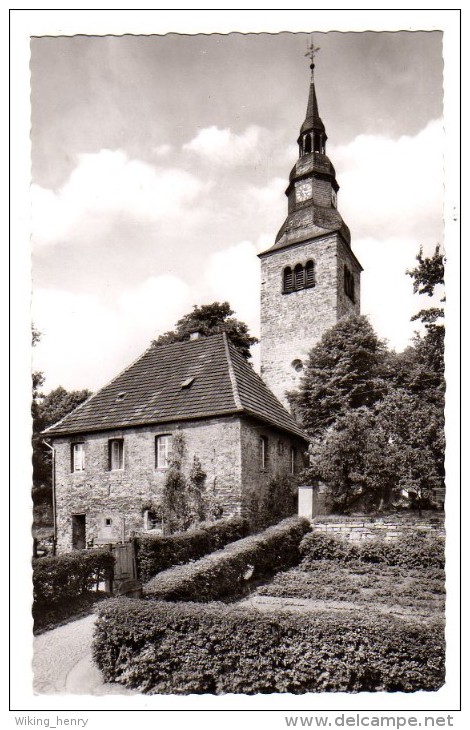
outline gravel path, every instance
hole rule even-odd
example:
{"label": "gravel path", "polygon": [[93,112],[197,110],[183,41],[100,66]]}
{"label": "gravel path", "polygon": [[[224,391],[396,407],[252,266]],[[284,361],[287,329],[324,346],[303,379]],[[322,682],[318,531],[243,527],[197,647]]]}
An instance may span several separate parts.
{"label": "gravel path", "polygon": [[363,612],[366,604],[368,611],[373,611],[377,613],[392,615],[405,619],[410,618],[414,620],[426,620],[435,615],[434,613],[413,610],[399,606],[391,606],[379,603],[365,604],[342,601],[326,601],[310,599],[278,597],[265,595],[257,595],[255,594],[239,602],[240,605],[249,605],[261,611],[280,611],[285,610],[298,612],[327,611],[359,611]]}
{"label": "gravel path", "polygon": [[116,684],[104,683],[101,673],[92,661],[91,648],[93,628],[97,616],[93,614],[46,632],[34,638],[33,673],[34,671],[33,689],[36,694],[86,694],[97,695],[120,694],[136,694],[136,692]]}

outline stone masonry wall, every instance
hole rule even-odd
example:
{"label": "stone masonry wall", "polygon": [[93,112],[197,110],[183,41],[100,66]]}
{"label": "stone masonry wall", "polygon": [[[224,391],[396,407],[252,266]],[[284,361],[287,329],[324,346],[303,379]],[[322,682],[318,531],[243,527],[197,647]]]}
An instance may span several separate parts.
{"label": "stone masonry wall", "polygon": [[[55,440],[56,456],[56,489],[58,548],[59,552],[69,551],[72,546],[72,515],[86,515],[86,541],[96,540],[117,539],[143,529],[143,506],[151,500],[158,503],[161,499],[166,469],[155,469],[155,436],[173,433],[179,424],[185,437],[186,450],[182,470],[189,474],[194,455],[198,456],[207,475],[206,485],[214,490],[223,505],[225,515],[240,513],[241,504],[240,418],[220,418],[211,420],[175,423],[169,426],[161,425],[149,428],[134,428],[87,435],[82,439],[59,438]],[[112,438],[124,438],[124,466],[122,470],[110,471],[108,467],[108,441]],[[85,471],[71,473],[71,440],[85,442]]]}
{"label": "stone masonry wall", "polygon": [[[342,315],[359,311],[360,297],[359,270],[348,247],[336,233],[332,235],[277,251],[261,259],[261,335],[260,340],[261,374],[266,383],[280,401],[287,405],[286,392],[297,387],[301,373],[293,367],[294,360],[304,361],[309,351],[318,341],[325,331],[335,324]],[[310,259],[315,262],[315,287],[286,294],[282,293],[282,272],[285,267],[305,262]],[[355,277],[356,295],[355,305],[344,293],[343,278],[343,263],[347,263]]]}
{"label": "stone masonry wall", "polygon": [[373,518],[369,516],[346,517],[342,516],[332,517],[320,517],[312,519],[312,528],[314,532],[320,532],[329,534],[353,541],[369,540],[379,537],[389,541],[397,540],[401,536],[420,531],[443,537],[445,536],[445,520],[444,513],[433,513],[421,516],[415,515],[399,515],[395,514]]}
{"label": "stone masonry wall", "polygon": [[[250,493],[261,490],[274,478],[291,475],[291,448],[294,448],[294,473],[298,474],[305,465],[305,455],[307,451],[307,444],[300,439],[251,419],[243,418],[241,424],[242,477],[244,497],[248,497]],[[261,458],[260,439],[263,435],[267,440],[267,460],[266,467],[262,469]]]}

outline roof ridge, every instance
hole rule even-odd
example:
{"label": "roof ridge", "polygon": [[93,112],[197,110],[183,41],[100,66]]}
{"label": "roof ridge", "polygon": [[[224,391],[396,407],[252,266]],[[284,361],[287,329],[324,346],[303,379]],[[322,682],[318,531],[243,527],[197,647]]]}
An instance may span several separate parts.
{"label": "roof ridge", "polygon": [[224,345],[228,368],[230,380],[231,381],[234,399],[237,410],[243,410],[243,407],[239,392],[238,384],[236,376],[231,357],[232,353],[231,353],[228,340],[227,334],[224,330],[222,333]]}

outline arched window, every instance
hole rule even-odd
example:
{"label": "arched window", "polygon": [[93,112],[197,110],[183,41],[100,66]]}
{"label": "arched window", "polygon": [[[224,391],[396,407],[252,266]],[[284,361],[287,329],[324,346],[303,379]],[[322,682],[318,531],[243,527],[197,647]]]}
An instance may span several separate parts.
{"label": "arched window", "polygon": [[311,142],[311,137],[309,133],[305,138],[305,144],[304,148],[305,154],[311,153],[312,149]]}
{"label": "arched window", "polygon": [[319,134],[315,134],[314,137],[314,152],[316,153],[320,153],[321,149],[321,137]]}
{"label": "arched window", "polygon": [[301,264],[297,264],[294,269],[294,288],[297,290],[304,288],[305,284],[305,275],[304,268]]}
{"label": "arched window", "polygon": [[310,260],[307,263],[305,269],[305,287],[312,287],[315,285],[315,281],[314,262]]}
{"label": "arched window", "polygon": [[355,287],[354,276],[347,266],[344,264],[344,289],[345,293],[351,300],[353,303],[355,300]]}
{"label": "arched window", "polygon": [[283,273],[283,292],[286,293],[293,291],[293,273],[291,267],[287,267]]}

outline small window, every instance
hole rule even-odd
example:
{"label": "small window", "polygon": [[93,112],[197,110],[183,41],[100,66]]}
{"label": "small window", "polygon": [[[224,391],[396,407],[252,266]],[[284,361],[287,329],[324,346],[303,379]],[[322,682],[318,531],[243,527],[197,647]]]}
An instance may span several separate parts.
{"label": "small window", "polygon": [[295,474],[296,451],[294,447],[291,447],[290,452],[290,472],[292,475]]}
{"label": "small window", "polygon": [[305,269],[305,287],[313,287],[315,284],[315,279],[314,264],[311,260],[307,262]]}
{"label": "small window", "polygon": [[355,300],[355,290],[354,292],[355,287],[354,276],[347,266],[344,264],[344,290],[346,294],[351,300],[353,303]]}
{"label": "small window", "polygon": [[331,194],[332,207],[337,208],[337,193],[332,189]]}
{"label": "small window", "polygon": [[109,526],[108,527],[112,525],[112,519],[110,518],[105,518],[105,526]]}
{"label": "small window", "polygon": [[84,442],[72,444],[71,459],[71,472],[79,472],[84,471],[85,467],[85,457]]}
{"label": "small window", "polygon": [[283,289],[284,293],[287,293],[293,291],[293,273],[291,267],[287,267],[284,271],[283,276]]}
{"label": "small window", "polygon": [[278,442],[278,454],[281,455],[284,453],[284,444],[280,439]]}
{"label": "small window", "polygon": [[123,462],[123,439],[113,439],[108,442],[109,456],[109,470],[113,471],[118,470],[122,470],[124,465]]}
{"label": "small window", "polygon": [[303,364],[301,360],[297,358],[292,361],[291,366],[296,372],[301,372],[303,369]]}
{"label": "small window", "polygon": [[307,154],[311,153],[312,149],[310,133],[305,137],[305,154]]}
{"label": "small window", "polygon": [[304,267],[300,264],[296,264],[294,271],[294,285],[296,290],[304,288],[305,280],[305,276]]}
{"label": "small window", "polygon": [[260,436],[260,468],[265,471],[268,467],[268,439],[264,436]]}
{"label": "small window", "polygon": [[168,434],[165,435],[157,436],[155,440],[155,465],[157,469],[167,469],[169,466],[171,456],[172,436]]}
{"label": "small window", "polygon": [[315,134],[314,137],[314,152],[316,153],[320,153],[321,149],[321,137],[319,134]]}

